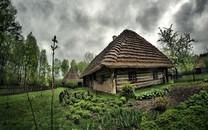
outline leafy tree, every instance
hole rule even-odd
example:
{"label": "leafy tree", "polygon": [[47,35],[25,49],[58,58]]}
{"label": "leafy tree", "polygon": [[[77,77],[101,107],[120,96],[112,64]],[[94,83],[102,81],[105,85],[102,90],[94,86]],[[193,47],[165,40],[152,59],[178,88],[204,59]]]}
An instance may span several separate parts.
{"label": "leafy tree", "polygon": [[63,59],[61,66],[62,76],[64,77],[67,73],[69,69],[69,61],[67,59]]}
{"label": "leafy tree", "polygon": [[37,70],[38,66],[39,52],[39,47],[37,46],[37,42],[31,31],[30,35],[29,33],[26,40],[25,46],[24,65],[25,63],[24,70],[25,68],[24,73],[25,73],[24,76],[25,76],[24,79],[25,79],[24,84],[27,94],[27,98],[31,109],[33,119],[36,129],[37,130],[37,123],[36,118],[34,113],[34,109],[32,105],[32,101],[29,95],[29,89],[28,85],[32,83],[32,85],[34,85],[34,81],[37,81]]}
{"label": "leafy tree", "polygon": [[89,52],[86,52],[84,55],[84,60],[86,63],[90,63],[94,58],[95,57],[93,53]]}
{"label": "leafy tree", "polygon": [[27,37],[25,45],[26,46],[25,49],[25,78],[26,82],[32,85],[33,85],[37,84],[38,68],[39,52],[39,48],[37,44],[37,42],[35,38],[32,33],[32,31]]}
{"label": "leafy tree", "polygon": [[5,71],[11,56],[12,46],[17,40],[22,40],[21,29],[21,27],[17,21],[15,21],[15,16],[17,12],[13,5],[12,6],[11,0],[1,0],[0,3],[0,84],[3,84],[5,75]]}
{"label": "leafy tree", "polygon": [[57,79],[61,77],[60,73],[61,71],[61,61],[59,59],[55,58],[54,63],[54,70],[55,78]]}
{"label": "leafy tree", "polygon": [[158,41],[159,42],[161,43],[163,48],[162,48],[164,53],[165,53],[168,58],[172,61],[175,66],[176,72],[177,72],[178,68],[180,71],[185,70],[182,68],[186,68],[186,64],[193,64],[195,63],[191,60],[190,60],[194,55],[193,56],[192,46],[192,42],[196,42],[196,40],[191,38],[190,35],[191,34],[185,33],[180,35],[172,29],[172,24],[169,28],[165,28],[165,26],[163,29],[159,28],[159,31],[161,32],[158,33],[160,37]]}
{"label": "leafy tree", "polygon": [[90,63],[84,62],[86,61],[82,61],[78,63],[78,73],[81,74],[82,74],[88,65]]}
{"label": "leafy tree", "polygon": [[70,64],[72,69],[74,69],[77,73],[78,71],[78,66],[77,62],[73,59]]}
{"label": "leafy tree", "polygon": [[48,60],[47,59],[46,50],[45,49],[40,52],[39,61],[39,84],[42,88],[42,86],[46,86],[48,81],[47,76],[46,78],[47,74]]}

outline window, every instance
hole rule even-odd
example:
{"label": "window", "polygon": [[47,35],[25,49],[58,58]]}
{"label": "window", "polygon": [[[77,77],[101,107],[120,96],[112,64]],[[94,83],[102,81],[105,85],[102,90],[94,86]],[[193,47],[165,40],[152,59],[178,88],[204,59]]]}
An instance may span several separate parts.
{"label": "window", "polygon": [[101,84],[104,82],[104,75],[99,75],[97,78],[97,82]]}
{"label": "window", "polygon": [[157,70],[153,70],[153,80],[158,80],[158,74]]}
{"label": "window", "polygon": [[137,81],[137,77],[136,72],[129,72],[129,81],[132,82],[136,82]]}

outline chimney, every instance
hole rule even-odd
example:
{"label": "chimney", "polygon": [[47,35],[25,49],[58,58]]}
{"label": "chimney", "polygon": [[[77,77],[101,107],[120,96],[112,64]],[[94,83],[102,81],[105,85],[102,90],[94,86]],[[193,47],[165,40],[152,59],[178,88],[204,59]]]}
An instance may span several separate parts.
{"label": "chimney", "polygon": [[113,35],[112,38],[114,40],[118,37],[115,35]]}

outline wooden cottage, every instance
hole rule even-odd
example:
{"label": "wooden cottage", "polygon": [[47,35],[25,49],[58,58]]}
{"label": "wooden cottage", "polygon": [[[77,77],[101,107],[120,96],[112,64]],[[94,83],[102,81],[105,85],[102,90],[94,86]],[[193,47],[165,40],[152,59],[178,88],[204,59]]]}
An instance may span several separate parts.
{"label": "wooden cottage", "polygon": [[206,54],[201,54],[197,60],[195,67],[195,69],[196,73],[201,74],[201,73],[208,72],[208,71],[205,66],[205,60],[208,60],[208,53],[204,53]]}
{"label": "wooden cottage", "polygon": [[69,71],[63,79],[62,82],[62,83],[65,87],[68,81],[76,81],[78,84],[78,86],[82,86],[82,84],[83,80],[79,78],[79,77],[78,73],[73,69],[71,67]]}
{"label": "wooden cottage", "polygon": [[83,78],[83,82],[85,86],[89,86],[98,91],[101,91],[109,93],[115,93],[122,89],[124,82],[130,82],[135,88],[139,88],[157,84],[168,83],[168,68],[172,68],[174,66],[169,59],[161,52],[154,46],[136,33],[130,30],[125,30],[117,37],[113,36],[113,41],[109,43],[109,44],[100,54],[96,56],[88,66],[84,72],[81,76]]}

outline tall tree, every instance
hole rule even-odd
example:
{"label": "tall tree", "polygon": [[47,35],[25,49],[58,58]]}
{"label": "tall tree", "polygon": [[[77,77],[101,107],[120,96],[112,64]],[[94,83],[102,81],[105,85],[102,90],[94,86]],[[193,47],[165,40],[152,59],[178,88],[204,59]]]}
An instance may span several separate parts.
{"label": "tall tree", "polygon": [[159,28],[159,38],[158,42],[160,42],[161,43],[163,48],[162,48],[164,53],[165,53],[168,58],[174,63],[176,71],[176,73],[178,69],[182,71],[185,71],[181,68],[185,68],[187,66],[185,65],[194,61],[187,60],[191,57],[193,57],[192,44],[194,42],[196,42],[196,40],[190,37],[190,34],[186,33],[179,35],[179,33],[174,31],[172,28],[172,24],[169,28],[165,28],[165,26],[163,29]]}
{"label": "tall tree", "polygon": [[88,65],[90,63],[84,62],[86,61],[82,61],[78,63],[78,73],[81,74],[82,74]]}
{"label": "tall tree", "polygon": [[61,66],[62,76],[64,77],[68,71],[69,69],[69,61],[67,59],[63,59]]}
{"label": "tall tree", "polygon": [[61,76],[60,72],[61,74],[61,61],[57,58],[55,58],[54,63],[54,75],[56,79],[59,79]]}
{"label": "tall tree", "polygon": [[25,80],[31,85],[33,85],[37,84],[38,69],[39,55],[40,51],[39,53],[39,48],[37,44],[37,42],[35,38],[32,33],[32,31],[27,37],[25,45],[26,46],[25,55],[25,71],[26,69],[25,73],[27,73],[26,76],[27,76]]}
{"label": "tall tree", "polygon": [[46,78],[47,74],[48,60],[47,59],[46,50],[44,49],[45,50],[41,50],[39,58],[39,84],[41,87],[41,89],[44,85],[45,87],[48,81],[47,80],[47,76]]}
{"label": "tall tree", "polygon": [[73,59],[70,64],[71,68],[74,69],[77,73],[78,71],[78,67],[77,62]]}
{"label": "tall tree", "polygon": [[88,63],[89,63],[94,59],[95,55],[94,54],[90,52],[86,52],[84,55],[84,61]]}
{"label": "tall tree", "polygon": [[24,84],[27,94],[28,101],[30,106],[36,130],[38,129],[37,124],[36,118],[34,112],[33,106],[32,105],[32,101],[29,95],[29,90],[30,92],[28,85],[32,83],[34,83],[35,78],[33,77],[37,77],[38,60],[39,56],[39,49],[37,45],[37,42],[35,38],[32,33],[32,31],[27,37],[25,45],[25,54],[24,58],[25,56],[24,63],[25,63],[24,70],[24,74],[25,72],[24,76],[25,84]]}
{"label": "tall tree", "polygon": [[12,49],[11,47],[13,43],[14,45],[14,41],[19,40],[23,38],[21,34],[21,27],[17,21],[15,21],[15,16],[17,12],[13,5],[12,6],[11,0],[1,0],[0,3],[0,84],[4,84],[3,83],[6,67],[10,58]]}

